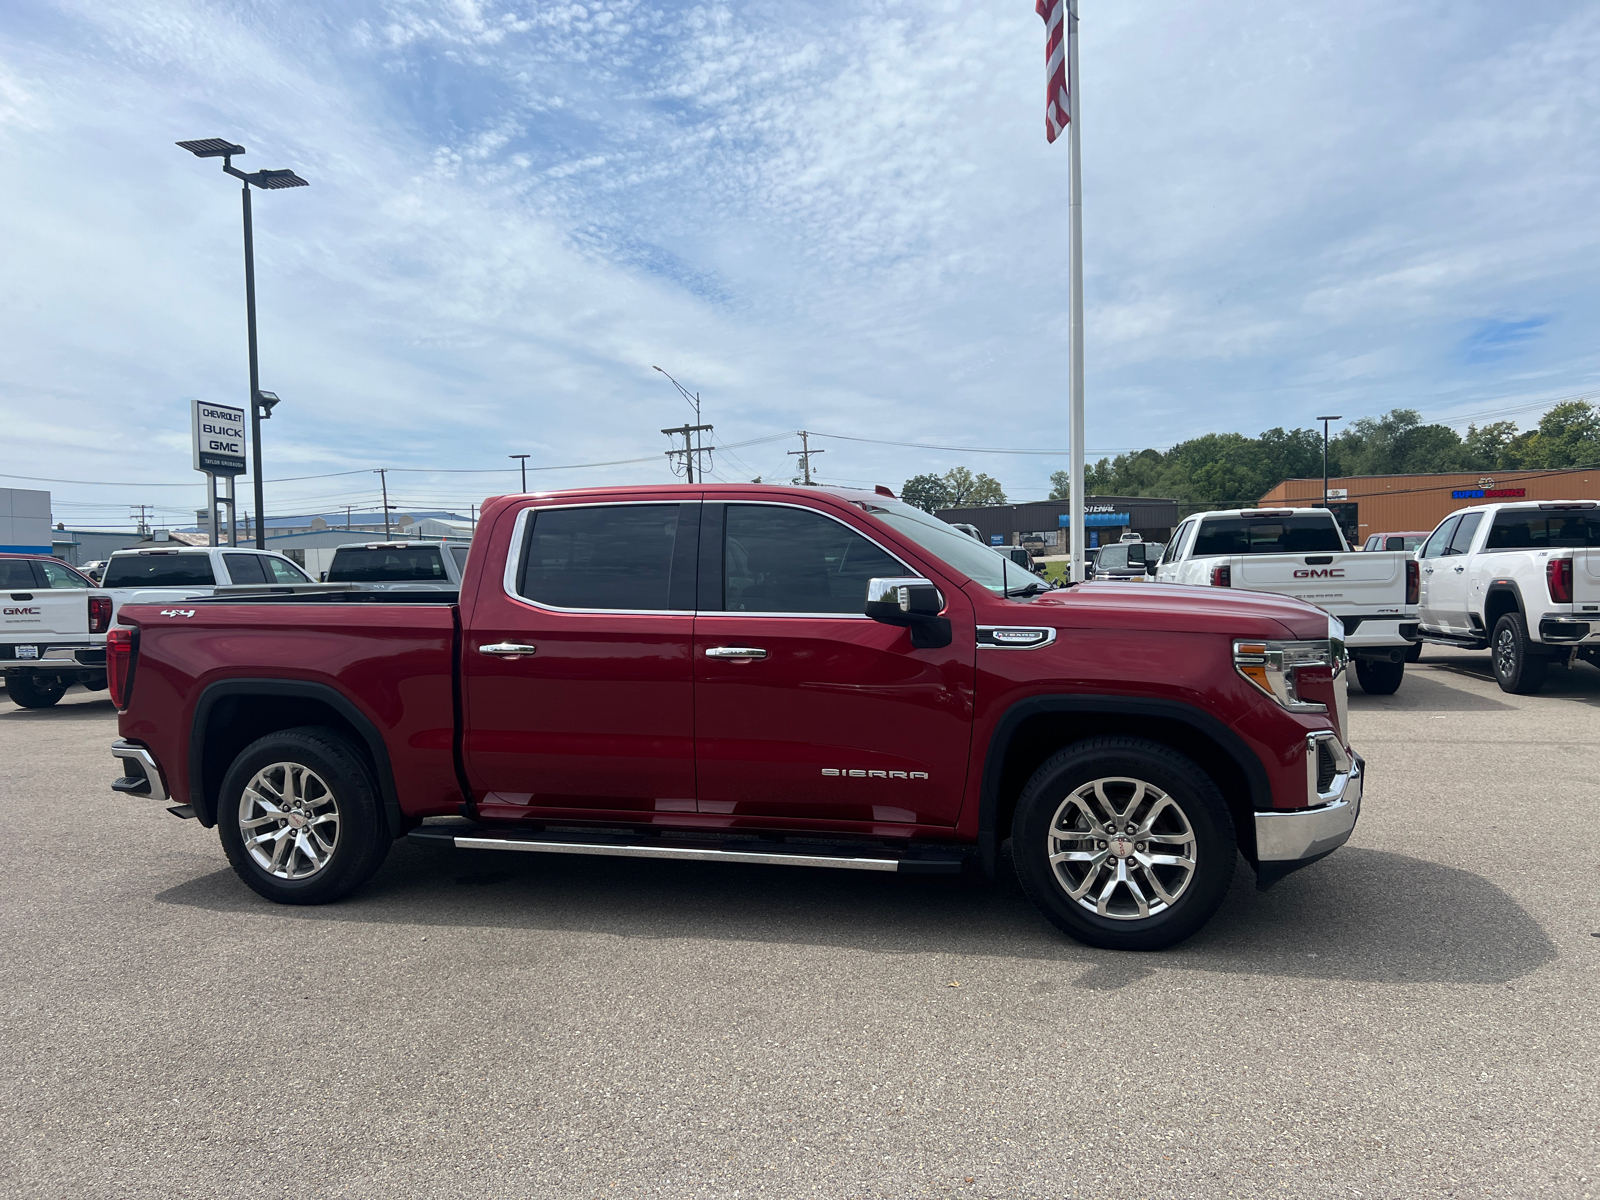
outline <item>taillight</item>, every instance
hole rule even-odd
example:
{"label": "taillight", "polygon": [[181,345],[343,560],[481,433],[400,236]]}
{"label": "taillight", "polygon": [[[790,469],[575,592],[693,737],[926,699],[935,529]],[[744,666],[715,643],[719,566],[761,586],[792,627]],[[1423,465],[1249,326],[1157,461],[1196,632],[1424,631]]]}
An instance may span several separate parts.
{"label": "taillight", "polygon": [[95,634],[106,632],[111,622],[113,611],[113,603],[110,597],[92,596],[88,598],[89,632]]}
{"label": "taillight", "polygon": [[1548,590],[1552,601],[1558,603],[1572,603],[1573,560],[1569,558],[1560,558],[1547,561],[1546,572]]}
{"label": "taillight", "polygon": [[131,693],[136,651],[136,629],[118,626],[108,633],[106,647],[107,680],[109,692],[115,707],[119,710],[126,709]]}
{"label": "taillight", "polygon": [[1419,603],[1420,595],[1420,572],[1419,563],[1414,559],[1410,559],[1405,562],[1406,572],[1406,604],[1411,605]]}
{"label": "taillight", "polygon": [[1212,568],[1210,579],[1211,586],[1222,587],[1231,587],[1231,565],[1220,565]]}

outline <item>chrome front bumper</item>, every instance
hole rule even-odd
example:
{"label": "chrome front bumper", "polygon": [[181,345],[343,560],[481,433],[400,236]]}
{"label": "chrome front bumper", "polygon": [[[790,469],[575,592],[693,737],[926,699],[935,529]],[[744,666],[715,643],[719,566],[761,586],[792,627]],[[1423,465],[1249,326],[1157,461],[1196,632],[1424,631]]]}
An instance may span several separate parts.
{"label": "chrome front bumper", "polygon": [[[1327,854],[1345,843],[1351,835],[1359,816],[1363,791],[1364,762],[1358,754],[1345,751],[1334,734],[1317,734],[1308,739],[1308,791],[1315,804],[1307,809],[1255,813],[1256,859],[1261,863],[1281,863],[1311,860]],[[1334,776],[1326,791],[1317,788],[1315,765],[1319,742],[1336,751]]]}

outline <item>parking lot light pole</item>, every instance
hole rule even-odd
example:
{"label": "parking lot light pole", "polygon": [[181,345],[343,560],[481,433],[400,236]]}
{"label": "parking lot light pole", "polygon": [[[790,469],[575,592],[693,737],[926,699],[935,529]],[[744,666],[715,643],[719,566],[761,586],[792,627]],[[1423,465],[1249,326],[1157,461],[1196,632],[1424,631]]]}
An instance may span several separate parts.
{"label": "parking lot light pole", "polygon": [[308,182],[289,169],[267,170],[247,173],[231,166],[231,157],[247,153],[244,147],[219,138],[209,138],[175,143],[200,158],[222,157],[224,172],[242,181],[242,201],[249,373],[251,447],[255,519],[255,544],[258,549],[265,549],[264,493],[262,476],[261,419],[270,418],[272,409],[279,401],[275,394],[260,391],[259,385],[254,275],[251,185],[267,190],[308,186]]}
{"label": "parking lot light pole", "polygon": [[1323,482],[1322,505],[1325,509],[1329,506],[1328,486],[1329,478],[1328,452],[1329,448],[1329,423],[1334,420],[1340,420],[1343,416],[1335,415],[1321,416],[1315,418],[1324,423],[1323,472]]}
{"label": "parking lot light pole", "polygon": [[526,460],[531,456],[527,454],[514,454],[507,457],[521,461],[519,464],[521,471],[521,490],[522,494],[527,494],[526,467]]}

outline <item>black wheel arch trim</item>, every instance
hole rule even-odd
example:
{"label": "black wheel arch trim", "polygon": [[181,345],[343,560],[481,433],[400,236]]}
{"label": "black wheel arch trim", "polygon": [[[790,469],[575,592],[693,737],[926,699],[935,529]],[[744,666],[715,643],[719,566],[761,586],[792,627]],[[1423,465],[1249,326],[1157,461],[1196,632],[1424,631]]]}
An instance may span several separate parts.
{"label": "black wheel arch trim", "polygon": [[1014,703],[997,721],[986,752],[980,788],[978,848],[984,874],[994,875],[999,846],[998,825],[1001,780],[1010,743],[1021,723],[1041,713],[1071,713],[1151,717],[1181,722],[1215,743],[1239,768],[1249,786],[1251,808],[1256,811],[1273,810],[1270,781],[1261,760],[1231,728],[1197,706],[1177,701],[1084,694],[1060,694],[1025,698]]}
{"label": "black wheel arch trim", "polygon": [[1516,581],[1502,578],[1491,581],[1485,590],[1483,603],[1485,612],[1484,629],[1485,634],[1493,634],[1492,624],[1487,621],[1487,611],[1490,602],[1496,595],[1509,594],[1516,601],[1516,611],[1524,615],[1525,620],[1529,611]]}
{"label": "black wheel arch trim", "polygon": [[188,751],[190,804],[205,827],[216,824],[216,813],[207,793],[204,762],[205,739],[211,714],[219,700],[238,696],[261,696],[315,700],[326,704],[347,721],[363,740],[373,761],[383,809],[393,837],[403,836],[405,826],[387,746],[376,726],[347,696],[329,684],[299,680],[239,678],[217,681],[204,688],[196,704],[192,721]]}

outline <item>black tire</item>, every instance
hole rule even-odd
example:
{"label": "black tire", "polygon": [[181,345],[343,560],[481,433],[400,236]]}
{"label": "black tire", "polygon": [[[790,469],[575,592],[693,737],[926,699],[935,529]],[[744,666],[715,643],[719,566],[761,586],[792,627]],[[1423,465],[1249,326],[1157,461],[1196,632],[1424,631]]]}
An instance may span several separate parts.
{"label": "black tire", "polygon": [[1365,693],[1373,695],[1390,695],[1397,691],[1403,679],[1405,663],[1379,660],[1358,659],[1355,663],[1357,679],[1360,686]]}
{"label": "black tire", "polygon": [[[1054,755],[1037,770],[1021,793],[1012,827],[1012,855],[1022,887],[1046,918],[1074,939],[1099,948],[1135,951],[1162,950],[1191,936],[1209,920],[1224,899],[1233,875],[1237,852],[1232,816],[1215,784],[1191,759],[1160,743],[1135,737],[1107,736],[1080,742]],[[1107,857],[1129,842],[1128,828],[1140,829],[1140,816],[1155,815],[1149,789],[1157,789],[1180,811],[1181,821],[1162,805],[1153,833],[1193,839],[1191,845],[1175,847],[1174,858],[1186,852],[1193,865],[1185,883],[1178,885],[1179,868],[1161,866],[1164,888],[1178,887],[1170,904],[1160,902],[1150,882],[1151,868],[1138,863],[1149,843],[1135,840],[1121,868],[1163,906],[1144,917],[1127,911],[1134,902],[1131,889],[1105,865],[1063,863],[1059,868],[1050,861],[1052,850],[1080,844],[1082,852]],[[1135,823],[1104,844],[1094,838],[1061,839],[1058,834],[1073,823],[1093,832],[1069,798],[1100,780],[1143,782],[1145,800],[1139,800],[1129,783],[1112,783],[1101,790],[1115,805],[1124,803]],[[1085,897],[1097,894],[1107,880],[1113,887],[1109,908],[1121,908],[1124,916],[1103,915],[1071,897],[1069,886],[1088,887]]]}
{"label": "black tire", "polygon": [[[283,904],[322,904],[344,897],[371,877],[386,857],[391,841],[376,785],[366,761],[344,737],[324,727],[304,727],[267,734],[241,751],[225,774],[218,800],[217,827],[228,859],[241,880],[265,898]],[[272,819],[253,798],[248,805],[260,836],[279,834],[271,843],[274,854],[266,865],[257,861],[240,823],[245,819],[245,788],[262,772],[267,772],[256,794],[299,792],[302,798],[301,823]],[[324,853],[328,811],[334,813],[332,851]],[[299,768],[299,785],[287,780],[279,766]],[[270,869],[279,852],[284,856],[278,871]],[[276,843],[287,840],[290,847],[280,852]],[[267,856],[266,841],[258,849]]]}
{"label": "black tire", "polygon": [[49,708],[59,702],[64,695],[68,685],[57,678],[39,679],[29,672],[13,672],[6,675],[5,679],[7,695],[19,707],[31,709]]}
{"label": "black tire", "polygon": [[1491,661],[1497,682],[1502,690],[1508,693],[1527,695],[1537,693],[1544,684],[1549,659],[1534,651],[1524,618],[1520,612],[1505,613],[1497,622],[1490,640]]}
{"label": "black tire", "polygon": [[1416,663],[1421,661],[1423,643],[1419,641],[1411,645],[1407,651],[1405,658],[1406,663]]}

